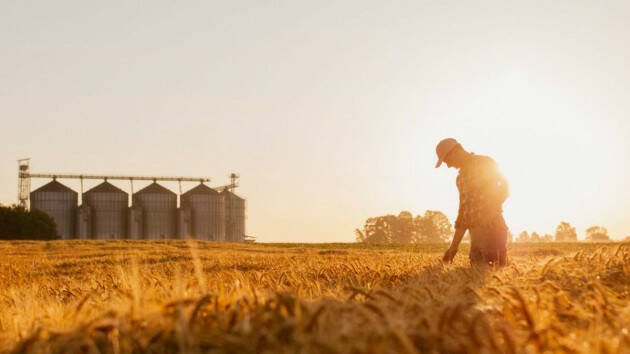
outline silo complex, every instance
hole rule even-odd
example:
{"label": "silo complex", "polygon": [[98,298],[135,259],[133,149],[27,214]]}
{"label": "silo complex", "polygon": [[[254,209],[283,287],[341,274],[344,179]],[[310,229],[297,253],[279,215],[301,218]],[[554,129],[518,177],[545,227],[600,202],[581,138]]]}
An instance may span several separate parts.
{"label": "silo complex", "polygon": [[92,220],[90,238],[97,239],[120,239],[128,237],[127,236],[128,194],[106,181],[89,190],[83,194],[83,205],[90,207]]}
{"label": "silo complex", "polygon": [[220,194],[223,196],[225,205],[225,241],[232,242],[240,242],[244,241],[245,231],[245,201],[244,199],[229,191],[225,190]]}
{"label": "silo complex", "polygon": [[47,184],[30,193],[31,209],[37,209],[42,211],[52,217],[56,224],[57,234],[64,239],[74,238],[75,234],[76,212],[78,200],[78,193],[58,182],[54,180]]}
{"label": "silo complex", "polygon": [[133,205],[142,209],[143,222],[142,227],[142,234],[144,239],[155,239],[176,238],[177,198],[175,193],[154,182],[133,195]]}
{"label": "silo complex", "polygon": [[[234,188],[238,187],[236,174],[230,174],[231,183],[214,189],[205,184],[210,178],[101,175],[30,173],[27,166],[19,165],[19,182],[18,190],[20,203],[27,208],[30,198],[30,207],[46,213],[55,221],[58,236],[64,239],[174,239],[194,239],[219,242],[245,242],[245,200],[234,193]],[[129,194],[108,182],[108,180],[128,180],[133,193],[134,180],[153,181],[151,184],[131,195],[132,203],[129,207]],[[82,204],[78,206],[78,193],[57,181],[57,179],[81,179]],[[30,193],[30,178],[53,178],[50,182]],[[177,194],[157,183],[157,181],[179,182],[179,208]],[[105,181],[83,193],[84,181],[88,179]],[[182,195],[182,182],[195,182],[200,183]]]}
{"label": "silo complex", "polygon": [[191,219],[190,236],[200,240],[225,241],[225,206],[223,196],[213,189],[207,186],[202,183],[182,195],[181,200],[182,209],[191,211]]}

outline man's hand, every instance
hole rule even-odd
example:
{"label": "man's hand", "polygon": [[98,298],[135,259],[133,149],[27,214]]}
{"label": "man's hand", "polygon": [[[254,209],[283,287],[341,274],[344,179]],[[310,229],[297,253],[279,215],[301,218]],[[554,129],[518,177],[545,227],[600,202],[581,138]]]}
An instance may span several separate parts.
{"label": "man's hand", "polygon": [[467,229],[465,228],[456,228],[455,233],[453,237],[453,239],[449,248],[445,253],[443,257],[443,262],[452,262],[452,261],[454,257],[457,252],[457,249]]}
{"label": "man's hand", "polygon": [[451,247],[448,248],[448,249],[444,254],[442,261],[448,263],[452,262],[453,259],[457,252],[457,248]]}

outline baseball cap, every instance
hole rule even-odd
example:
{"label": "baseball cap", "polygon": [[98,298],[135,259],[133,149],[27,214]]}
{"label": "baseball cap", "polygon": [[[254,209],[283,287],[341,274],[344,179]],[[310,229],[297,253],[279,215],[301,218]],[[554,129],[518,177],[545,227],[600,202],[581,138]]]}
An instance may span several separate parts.
{"label": "baseball cap", "polygon": [[452,149],[459,145],[459,144],[455,139],[451,138],[448,138],[441,140],[438,144],[436,148],[436,153],[438,157],[438,162],[437,160],[436,168],[440,167],[445,158]]}

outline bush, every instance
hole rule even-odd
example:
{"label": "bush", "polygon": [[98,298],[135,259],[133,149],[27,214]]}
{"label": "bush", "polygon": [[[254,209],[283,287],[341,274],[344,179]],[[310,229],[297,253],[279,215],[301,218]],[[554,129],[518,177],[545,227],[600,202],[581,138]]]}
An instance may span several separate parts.
{"label": "bush", "polygon": [[51,240],[58,239],[55,222],[50,216],[43,212],[38,210],[28,211],[21,207],[17,206],[0,206],[0,240]]}

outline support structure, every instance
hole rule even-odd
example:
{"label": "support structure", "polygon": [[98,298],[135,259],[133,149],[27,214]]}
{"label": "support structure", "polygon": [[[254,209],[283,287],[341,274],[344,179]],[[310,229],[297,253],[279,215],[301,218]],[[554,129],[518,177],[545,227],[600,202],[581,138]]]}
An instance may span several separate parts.
{"label": "support structure", "polygon": [[18,160],[18,203],[22,208],[27,209],[29,208],[30,188],[30,158],[24,158]]}
{"label": "support structure", "polygon": [[238,181],[239,175],[234,173],[231,173],[229,177],[230,177],[231,183],[226,185],[214,187],[214,189],[220,191],[224,191],[226,190],[230,192],[234,192],[234,189],[238,187],[239,186]]}
{"label": "support structure", "polygon": [[82,179],[80,180],[88,179],[111,180],[133,180],[140,181],[138,180],[149,181],[176,181],[183,182],[181,181],[192,182],[209,182],[211,178],[203,177],[176,177],[154,176],[136,176],[114,175],[90,175],[64,174],[42,173],[34,173],[26,172],[24,173],[20,172],[20,177],[39,178]]}
{"label": "support structure", "polygon": [[30,159],[20,159],[18,162],[18,195],[19,205],[27,209],[29,208],[30,188],[30,184],[31,178],[51,178],[55,180],[59,178],[64,179],[80,179],[81,191],[81,198],[84,191],[84,180],[89,179],[97,179],[106,181],[111,180],[126,180],[130,182],[131,192],[133,196],[133,181],[177,181],[179,184],[179,194],[181,197],[182,191],[182,182],[198,182],[202,183],[212,181],[207,177],[179,177],[157,176],[136,176],[114,175],[95,175],[73,174],[36,173],[30,173]]}
{"label": "support structure", "polygon": [[[212,181],[207,177],[184,177],[154,176],[100,175],[70,174],[40,173],[30,173],[30,158],[18,159],[18,197],[19,205],[28,210],[29,206],[31,182],[31,178],[50,178],[54,180],[59,179],[80,179],[80,198],[82,198],[84,190],[84,180],[88,179],[109,180],[125,180],[130,182],[131,196],[134,192],[133,181],[174,181],[178,182],[179,188],[179,198],[182,194],[182,182],[198,182],[202,183]],[[238,181],[239,175],[235,173],[230,173],[230,184],[214,187],[217,190],[234,192],[235,188],[239,186]]]}

